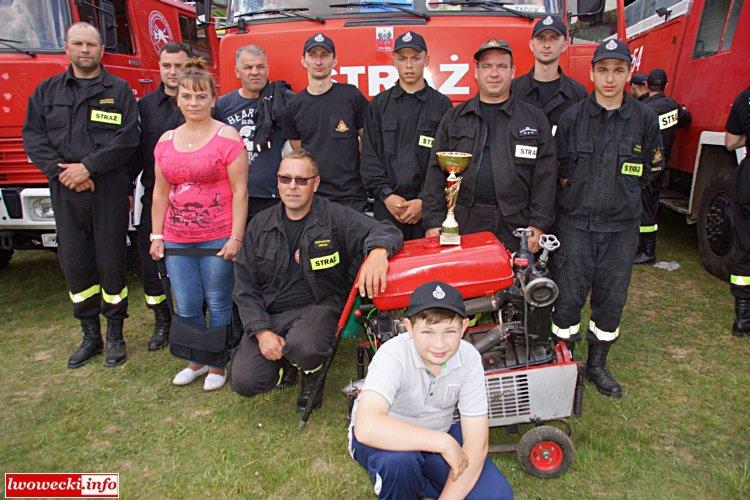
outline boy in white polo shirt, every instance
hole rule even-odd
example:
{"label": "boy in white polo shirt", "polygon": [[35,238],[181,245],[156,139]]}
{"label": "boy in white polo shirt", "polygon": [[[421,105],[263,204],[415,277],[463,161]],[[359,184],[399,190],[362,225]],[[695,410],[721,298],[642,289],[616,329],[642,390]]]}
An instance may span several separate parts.
{"label": "boy in white polo shirt", "polygon": [[[483,368],[479,353],[462,336],[468,325],[463,301],[459,292],[448,284],[435,281],[419,286],[411,296],[405,322],[408,334],[402,334],[382,345],[371,362],[362,391],[354,405],[350,430],[350,455],[370,473],[378,498],[408,499],[424,497],[445,498],[510,499],[513,495],[510,485],[488,456],[488,410]],[[456,404],[461,416],[460,423],[452,423]]]}

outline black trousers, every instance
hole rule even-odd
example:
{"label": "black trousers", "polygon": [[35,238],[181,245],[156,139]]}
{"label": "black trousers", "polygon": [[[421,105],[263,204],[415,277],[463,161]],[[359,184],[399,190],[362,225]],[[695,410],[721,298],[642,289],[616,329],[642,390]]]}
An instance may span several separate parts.
{"label": "black trousers", "polygon": [[659,202],[662,184],[664,177],[664,170],[654,175],[650,182],[641,187],[641,192],[642,212],[640,226],[640,233],[655,233],[658,229],[658,212],[660,204]]}
{"label": "black trousers", "polygon": [[738,299],[750,300],[750,161],[746,158],[741,165],[737,173],[735,183],[735,213],[734,252],[732,257],[730,282],[731,292]]}
{"label": "black trousers", "polygon": [[[277,314],[271,316],[272,332],[284,337],[285,343],[282,352],[285,358],[303,371],[315,371],[331,356],[336,339],[335,335],[341,308],[338,304],[328,303],[321,303]],[[242,339],[239,347],[232,360],[232,386],[234,391],[241,395],[250,397],[273,389],[280,379],[281,361],[270,361],[261,354],[256,337],[245,334]]]}
{"label": "black trousers", "polygon": [[500,208],[493,204],[475,202],[468,209],[465,222],[459,221],[459,229],[461,234],[466,234],[483,231],[489,231],[493,232],[504,246],[511,252],[515,252],[519,249],[520,243],[520,239],[512,234],[516,228],[528,226],[528,221],[515,220],[513,217],[507,218],[502,215]]}
{"label": "black trousers", "polygon": [[150,200],[142,200],[143,204],[143,209],[140,222],[137,228],[137,236],[138,248],[145,300],[148,307],[153,309],[160,304],[166,299],[158,274],[156,263],[152,258],[149,252],[151,243],[149,237],[152,231],[151,210],[151,205]]}
{"label": "black trousers", "polygon": [[425,231],[421,223],[421,221],[415,224],[405,224],[397,220],[388,209],[383,201],[378,199],[374,200],[373,213],[374,218],[379,221],[390,221],[402,232],[404,240],[409,240],[423,238],[425,234]]}
{"label": "black trousers", "polygon": [[638,234],[638,223],[623,231],[608,233],[585,231],[560,222],[555,230],[561,246],[554,254],[553,277],[559,288],[560,294],[555,304],[552,319],[552,333],[556,338],[571,341],[580,340],[581,312],[587,297],[591,292],[591,315],[587,337],[590,342],[615,342],[619,335],[619,326],[631,278]]}
{"label": "black trousers", "polygon": [[49,184],[57,228],[59,260],[73,306],[74,316],[79,319],[98,319],[100,313],[109,319],[126,319],[128,305],[126,279],[127,232],[129,221],[128,178],[123,170],[122,174],[109,174],[96,179],[96,192],[86,191],[79,193],[69,189],[56,180]]}

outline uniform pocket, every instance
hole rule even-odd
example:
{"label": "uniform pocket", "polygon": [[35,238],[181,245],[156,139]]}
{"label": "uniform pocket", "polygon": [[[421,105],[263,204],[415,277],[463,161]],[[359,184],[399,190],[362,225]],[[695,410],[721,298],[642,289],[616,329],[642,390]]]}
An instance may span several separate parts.
{"label": "uniform pocket", "polygon": [[538,133],[521,136],[516,130],[512,130],[511,137],[511,154],[513,158],[513,162],[517,165],[522,166],[534,166],[536,163],[539,146],[539,138]]}
{"label": "uniform pocket", "polygon": [[475,129],[471,127],[448,126],[447,130],[448,144],[448,150],[457,152],[472,153],[474,146]]}
{"label": "uniform pocket", "polygon": [[354,125],[354,121],[350,114],[337,114],[329,116],[329,122],[330,136],[335,139],[350,138],[356,134],[356,126]]}
{"label": "uniform pocket", "polygon": [[393,155],[396,154],[397,131],[398,125],[397,121],[393,118],[388,120],[383,120],[381,126],[382,139],[384,152],[389,155]]}
{"label": "uniform pocket", "polygon": [[121,128],[124,118],[121,108],[114,106],[93,105],[89,107],[87,121],[88,125],[88,129],[93,138],[95,147],[100,147],[105,145],[111,141],[115,133]]}
{"label": "uniform pocket", "polygon": [[66,96],[54,96],[52,100],[44,105],[45,121],[48,130],[52,130],[61,129],[69,127],[70,123],[72,104],[73,104],[72,99]]}
{"label": "uniform pocket", "polygon": [[277,259],[277,255],[279,252],[279,246],[269,246],[259,252],[256,270],[257,276],[257,281],[260,283],[266,283],[272,280],[278,267]]}

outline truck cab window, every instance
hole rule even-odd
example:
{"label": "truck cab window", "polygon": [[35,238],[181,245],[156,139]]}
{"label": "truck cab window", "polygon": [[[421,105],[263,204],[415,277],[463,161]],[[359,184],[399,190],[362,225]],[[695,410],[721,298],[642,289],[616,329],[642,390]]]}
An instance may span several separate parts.
{"label": "truck cab window", "polygon": [[209,45],[207,29],[205,27],[197,28],[196,19],[180,14],[179,19],[180,28],[182,40],[182,45],[189,49],[191,54],[195,57],[200,57],[204,59],[208,65],[213,65],[211,53]]}
{"label": "truck cab window", "polygon": [[40,0],[32,2],[25,0],[0,0],[0,38],[12,47],[0,44],[0,52],[14,51],[13,47],[21,50],[32,51],[63,51],[65,27],[72,22],[67,0]]}
{"label": "truck cab window", "polygon": [[572,43],[584,43],[599,42],[606,39],[617,36],[617,0],[605,0],[603,12],[599,15],[584,15],[588,12],[587,5],[592,5],[596,2],[583,2],[580,0],[568,0],[568,5],[569,11],[572,15],[570,22],[569,29]]}
{"label": "truck cab window", "polygon": [[704,5],[699,29],[692,56],[694,59],[713,55],[720,51],[728,50],[731,46],[742,5],[742,0],[707,0]]}
{"label": "truck cab window", "polygon": [[[107,53],[134,54],[134,46],[131,35],[131,26],[125,0],[85,0],[77,5],[80,21],[88,22],[98,28],[106,40],[112,40],[112,43],[108,43],[106,49]],[[112,11],[114,15],[107,13]]]}

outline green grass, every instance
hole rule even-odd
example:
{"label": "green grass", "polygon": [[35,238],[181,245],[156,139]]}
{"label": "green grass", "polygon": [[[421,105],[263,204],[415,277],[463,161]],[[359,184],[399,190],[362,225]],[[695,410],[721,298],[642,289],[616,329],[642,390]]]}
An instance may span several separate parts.
{"label": "green grass", "polygon": [[[303,498],[360,498],[372,495],[367,475],[346,452],[347,405],[339,391],[355,372],[355,341],[344,341],[329,376],[324,407],[313,415],[306,429],[299,431],[294,406],[296,391],[276,392],[249,399],[239,397],[226,388],[214,393],[204,394],[200,383],[182,388],[171,386],[170,379],[184,364],[164,351],[149,354],[145,347],[151,328],[151,315],[142,303],[140,283],[130,282],[131,318],[126,322],[129,362],[115,369],[105,367],[101,357],[79,370],[66,369],[66,359],[79,342],[79,327],[71,315],[65,287],[53,253],[19,251],[8,268],[0,273],[0,351],[3,363],[0,406],[0,472],[58,471],[77,472],[120,472],[122,496],[129,498],[268,497]],[[726,285],[707,274],[698,259],[694,231],[674,214],[664,214],[658,249],[659,260],[677,260],[682,267],[673,273],[648,267],[636,268],[621,328],[622,339],[612,348],[610,367],[626,388],[623,400],[606,399],[587,384],[583,416],[571,419],[577,456],[571,470],[558,480],[538,480],[522,472],[513,454],[494,455],[494,460],[508,477],[519,498],[577,498],[600,497],[651,498],[746,498],[750,496],[750,340],[730,337],[733,302]],[[496,428],[491,436],[506,441],[518,438]]]}

